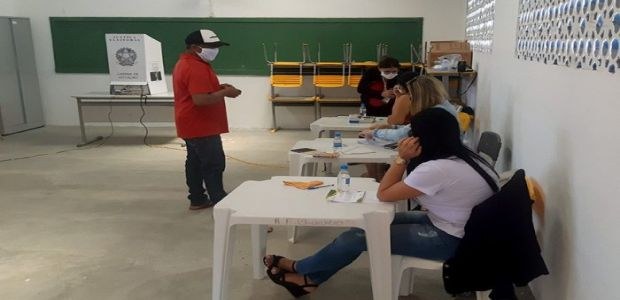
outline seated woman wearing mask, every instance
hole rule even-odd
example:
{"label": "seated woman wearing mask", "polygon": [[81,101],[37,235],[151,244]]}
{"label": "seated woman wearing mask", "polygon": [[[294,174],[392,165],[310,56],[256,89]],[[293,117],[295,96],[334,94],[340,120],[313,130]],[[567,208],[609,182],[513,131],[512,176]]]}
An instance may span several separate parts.
{"label": "seated woman wearing mask", "polygon": [[[415,115],[411,120],[412,136],[402,140],[399,145],[399,155],[381,181],[377,195],[380,201],[390,202],[414,197],[428,211],[412,211],[396,213],[391,228],[391,249],[394,254],[437,260],[444,260],[452,256],[464,234],[464,228],[473,207],[486,199],[499,190],[497,174],[485,160],[463,145],[460,138],[459,126],[453,115],[441,108],[429,108]],[[366,249],[366,239],[363,229],[352,228],[339,236],[331,243],[313,255],[296,261],[276,255],[269,255],[264,258],[264,263],[268,267],[267,274],[273,282],[286,288],[293,296],[298,297],[313,291],[338,271],[352,262]],[[402,177],[408,160],[416,158],[421,162],[403,181]]]}
{"label": "seated woman wearing mask", "polygon": [[360,100],[365,105],[368,116],[374,116],[385,117],[391,114],[392,108],[396,96],[392,89],[396,83],[396,77],[398,76],[400,64],[398,60],[388,56],[383,56],[378,64],[378,67],[366,70],[363,75],[359,83],[357,90],[360,95]]}

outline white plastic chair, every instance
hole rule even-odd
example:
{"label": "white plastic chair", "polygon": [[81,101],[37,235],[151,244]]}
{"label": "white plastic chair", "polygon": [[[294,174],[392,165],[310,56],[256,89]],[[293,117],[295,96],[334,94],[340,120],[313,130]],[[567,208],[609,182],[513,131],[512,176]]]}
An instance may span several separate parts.
{"label": "white plastic chair", "polygon": [[[406,296],[413,293],[413,269],[434,270],[442,271],[443,266],[443,261],[438,261],[406,256],[396,255],[392,255],[392,278],[394,299],[398,300],[398,295],[402,296]],[[476,300],[484,300],[489,299],[488,296],[491,291],[480,291],[476,293]]]}
{"label": "white plastic chair", "polygon": [[[396,255],[392,255],[392,285],[394,299],[398,300],[398,295],[402,296],[406,296],[413,293],[413,269],[436,270],[441,271],[443,267],[443,261],[438,261],[406,256]],[[526,176],[526,181],[528,188],[530,198],[534,201],[532,208],[534,212],[533,219],[536,236],[540,232],[540,228],[544,223],[544,194],[540,185],[534,178]],[[490,291],[476,291],[476,300],[485,300],[489,299]],[[506,179],[507,175],[515,173],[513,172],[507,172],[500,176]],[[508,182],[506,180],[502,183]]]}

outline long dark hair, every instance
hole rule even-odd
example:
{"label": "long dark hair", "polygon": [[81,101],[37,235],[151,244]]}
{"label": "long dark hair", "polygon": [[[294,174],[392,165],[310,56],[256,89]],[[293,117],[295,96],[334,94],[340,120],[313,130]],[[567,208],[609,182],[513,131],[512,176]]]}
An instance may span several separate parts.
{"label": "long dark hair", "polygon": [[418,113],[411,118],[411,136],[419,138],[419,142],[422,148],[421,154],[416,159],[417,164],[422,163],[432,160],[449,158],[455,156],[463,160],[475,170],[487,183],[494,192],[500,191],[498,185],[494,179],[480,166],[480,162],[485,165],[497,175],[493,167],[484,159],[463,144],[460,135],[459,125],[455,117],[443,108],[428,108]]}

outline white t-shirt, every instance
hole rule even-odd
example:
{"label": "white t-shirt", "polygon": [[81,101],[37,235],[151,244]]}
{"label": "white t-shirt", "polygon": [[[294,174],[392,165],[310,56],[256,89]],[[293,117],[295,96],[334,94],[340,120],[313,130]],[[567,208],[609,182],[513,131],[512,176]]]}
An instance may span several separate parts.
{"label": "white t-shirt", "polygon": [[[456,157],[451,158],[434,160],[419,164],[404,180],[405,184],[425,194],[417,197],[418,203],[428,210],[428,216],[434,226],[451,235],[462,238],[464,234],[464,228],[473,207],[490,197],[494,192],[480,174],[464,161]],[[497,182],[497,176],[487,167],[480,163],[483,169]]]}

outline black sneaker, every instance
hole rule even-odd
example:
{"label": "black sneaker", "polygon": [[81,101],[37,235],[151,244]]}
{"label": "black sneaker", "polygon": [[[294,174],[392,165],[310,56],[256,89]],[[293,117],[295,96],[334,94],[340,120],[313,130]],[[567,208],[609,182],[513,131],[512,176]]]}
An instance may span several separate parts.
{"label": "black sneaker", "polygon": [[212,207],[217,203],[210,201],[206,201],[206,202],[198,204],[190,204],[189,209],[190,210],[199,210],[208,208]]}

